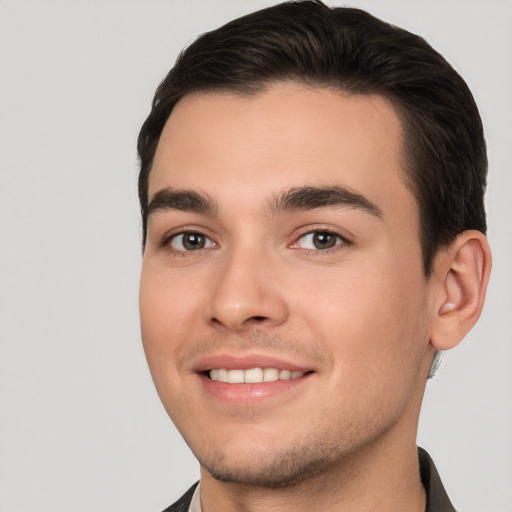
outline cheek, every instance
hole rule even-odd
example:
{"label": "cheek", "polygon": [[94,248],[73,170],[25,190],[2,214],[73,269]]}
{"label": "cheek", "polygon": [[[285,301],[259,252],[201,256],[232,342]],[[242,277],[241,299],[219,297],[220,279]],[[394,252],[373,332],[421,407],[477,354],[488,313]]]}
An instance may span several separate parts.
{"label": "cheek", "polygon": [[314,330],[332,356],[340,379],[351,379],[360,383],[367,382],[368,376],[392,381],[405,376],[403,371],[396,371],[401,364],[415,367],[414,362],[425,343],[424,300],[425,285],[421,272],[411,273],[404,271],[403,266],[389,262],[383,266],[370,265],[353,268],[339,269],[330,276],[308,276],[302,288],[316,290],[315,294],[301,294],[302,300],[295,308],[304,319],[310,329]]}
{"label": "cheek", "polygon": [[205,286],[205,276],[197,273],[190,274],[179,270],[169,269],[157,262],[150,262],[143,264],[141,275],[139,300],[141,319],[143,330],[157,334],[159,338],[167,338],[186,327],[191,325],[190,317],[197,314],[199,303],[203,298]]}
{"label": "cheek", "polygon": [[174,414],[176,410],[185,410],[194,401],[186,395],[189,391],[180,379],[178,368],[179,356],[186,341],[191,338],[190,328],[196,323],[191,318],[194,314],[192,301],[196,295],[187,291],[186,283],[181,282],[166,272],[143,265],[140,284],[139,302],[140,312],[142,341],[147,361],[156,389],[165,408],[174,422]]}
{"label": "cheek", "polygon": [[180,332],[191,324],[189,319],[192,307],[191,301],[196,295],[189,290],[184,289],[184,284],[167,273],[153,268],[148,264],[143,264],[140,285],[139,301],[142,339],[144,348],[149,365],[154,378],[159,366],[165,366],[174,365],[176,359],[174,355],[179,347]]}

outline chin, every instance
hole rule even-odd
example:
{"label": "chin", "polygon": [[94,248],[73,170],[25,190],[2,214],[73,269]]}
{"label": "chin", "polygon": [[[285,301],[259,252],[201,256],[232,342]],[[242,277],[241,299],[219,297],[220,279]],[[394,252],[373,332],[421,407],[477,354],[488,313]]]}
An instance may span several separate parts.
{"label": "chin", "polygon": [[327,446],[323,443],[315,441],[294,446],[279,449],[253,450],[246,450],[244,454],[236,453],[227,454],[226,452],[213,454],[202,457],[197,457],[202,467],[215,479],[223,482],[268,488],[278,488],[293,487],[326,471],[335,464],[333,446]]}

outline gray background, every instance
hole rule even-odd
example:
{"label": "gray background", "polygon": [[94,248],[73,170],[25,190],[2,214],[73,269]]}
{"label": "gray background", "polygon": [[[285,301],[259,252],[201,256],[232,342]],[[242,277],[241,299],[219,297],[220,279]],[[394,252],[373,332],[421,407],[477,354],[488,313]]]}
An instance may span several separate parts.
{"label": "gray background", "polygon": [[[0,501],[1,512],[49,512],[154,511],[164,508],[198,477],[198,466],[162,409],[151,383],[139,339],[137,294],[140,259],[140,225],[136,195],[136,137],[157,84],[171,66],[179,49],[196,35],[241,14],[274,3],[270,1],[56,0],[0,0]],[[464,512],[512,512],[512,289],[511,166],[512,1],[472,1],[354,0],[349,4],[363,7],[386,20],[423,35],[464,75],[476,97],[486,126],[490,161],[490,178],[488,198],[489,235],[494,254],[494,270],[482,321],[458,348],[447,354],[436,378],[429,384],[420,424],[419,443],[431,451],[455,504]]]}

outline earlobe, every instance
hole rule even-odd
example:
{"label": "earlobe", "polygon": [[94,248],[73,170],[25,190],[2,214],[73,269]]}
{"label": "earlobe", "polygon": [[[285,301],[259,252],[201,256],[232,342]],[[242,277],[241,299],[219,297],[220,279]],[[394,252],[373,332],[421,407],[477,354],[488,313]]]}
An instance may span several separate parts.
{"label": "earlobe", "polygon": [[462,233],[445,249],[436,261],[435,272],[439,289],[438,298],[434,312],[435,316],[431,334],[431,343],[437,350],[445,350],[455,347],[473,327],[478,319],[483,307],[491,266],[491,255],[489,245],[484,234],[478,231],[470,230]]}

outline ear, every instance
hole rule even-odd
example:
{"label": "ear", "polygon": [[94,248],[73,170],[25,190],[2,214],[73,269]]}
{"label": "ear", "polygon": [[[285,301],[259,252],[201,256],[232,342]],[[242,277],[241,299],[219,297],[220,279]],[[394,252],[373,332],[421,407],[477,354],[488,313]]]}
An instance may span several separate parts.
{"label": "ear", "polygon": [[431,336],[431,343],[434,348],[442,351],[455,347],[473,327],[478,319],[483,307],[491,266],[491,252],[485,235],[478,231],[469,230],[462,233],[446,248],[442,249],[435,261],[434,275],[435,275],[437,292]]}

